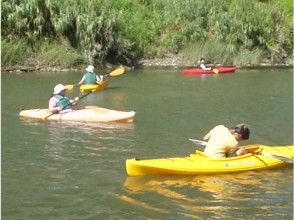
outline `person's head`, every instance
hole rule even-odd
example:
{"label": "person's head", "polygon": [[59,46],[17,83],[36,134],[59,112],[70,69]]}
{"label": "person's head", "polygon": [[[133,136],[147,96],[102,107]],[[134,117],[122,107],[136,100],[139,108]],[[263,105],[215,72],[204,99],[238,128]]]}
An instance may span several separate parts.
{"label": "person's head", "polygon": [[60,94],[58,95],[64,95],[66,90],[66,87],[62,84],[57,84],[54,88],[53,94],[56,95]]}
{"label": "person's head", "polygon": [[235,136],[237,140],[245,140],[249,139],[250,131],[247,125],[245,124],[239,124],[237,125],[233,128],[232,129]]}
{"label": "person's head", "polygon": [[94,72],[94,66],[93,65],[89,65],[86,69],[87,72]]}
{"label": "person's head", "polygon": [[202,56],[200,59],[201,64],[202,63],[206,62],[205,61],[205,60]]}

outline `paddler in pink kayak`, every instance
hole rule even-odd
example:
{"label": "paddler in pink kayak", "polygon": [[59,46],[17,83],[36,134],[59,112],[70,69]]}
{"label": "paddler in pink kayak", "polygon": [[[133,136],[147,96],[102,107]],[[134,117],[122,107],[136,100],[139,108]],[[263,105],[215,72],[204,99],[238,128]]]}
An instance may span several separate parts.
{"label": "paddler in pink kayak", "polygon": [[63,84],[59,84],[54,87],[54,89],[53,93],[51,96],[49,100],[49,111],[52,113],[64,113],[68,112],[73,111],[72,106],[76,104],[76,103],[79,99],[79,97],[75,97],[74,99],[69,99],[69,98],[65,96],[66,88]]}

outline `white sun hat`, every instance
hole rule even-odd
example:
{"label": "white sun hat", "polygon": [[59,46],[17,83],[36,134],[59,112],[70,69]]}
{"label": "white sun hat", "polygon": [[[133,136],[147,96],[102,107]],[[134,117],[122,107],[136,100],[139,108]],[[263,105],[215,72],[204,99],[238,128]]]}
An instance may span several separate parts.
{"label": "white sun hat", "polygon": [[94,72],[94,66],[93,65],[89,65],[86,69],[86,71],[90,72]]}
{"label": "white sun hat", "polygon": [[57,84],[54,88],[54,90],[53,94],[57,95],[58,94],[62,91],[67,89],[66,88],[65,86],[61,84]]}

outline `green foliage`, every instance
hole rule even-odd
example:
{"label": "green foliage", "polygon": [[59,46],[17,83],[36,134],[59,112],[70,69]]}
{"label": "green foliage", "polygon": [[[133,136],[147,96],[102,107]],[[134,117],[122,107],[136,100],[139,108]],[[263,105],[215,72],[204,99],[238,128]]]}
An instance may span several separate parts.
{"label": "green foliage", "polygon": [[244,49],[245,50],[240,50],[236,56],[234,57],[233,61],[234,65],[241,66],[253,65],[257,65],[261,63],[260,62],[262,57],[262,51],[258,49],[252,50],[251,51]]}
{"label": "green foliage", "polygon": [[23,65],[28,57],[30,53],[28,52],[30,51],[25,41],[15,41],[1,40],[1,64],[2,66],[6,66]]}
{"label": "green foliage", "polygon": [[[293,30],[293,2],[288,0],[275,1],[271,0],[266,1],[246,0],[221,0],[215,1],[201,0],[197,1],[183,0],[117,0],[113,1],[105,0],[70,0],[66,1],[52,0],[2,0],[1,24],[2,22],[1,34],[6,39],[21,39],[34,49],[36,43],[45,38],[64,39],[90,63],[101,62],[106,59],[127,64],[131,64],[141,57],[150,57],[171,52],[177,53],[194,44],[199,45],[204,43],[207,56],[213,59],[227,62],[230,56],[239,54],[248,55],[247,51],[263,51],[262,56],[266,56],[274,62],[282,62],[287,57],[292,56],[293,46],[292,34]],[[211,47],[208,42],[214,42]],[[219,49],[218,53],[214,46]]]}
{"label": "green foliage", "polygon": [[71,67],[78,63],[85,62],[83,59],[83,56],[78,53],[74,50],[68,46],[55,42],[47,41],[43,41],[39,47],[39,51],[40,49],[38,60],[40,60],[41,64],[47,66],[57,66],[65,68]]}
{"label": "green foliage", "polygon": [[231,47],[219,41],[202,42],[198,41],[200,42],[192,43],[188,44],[182,51],[183,54],[190,60],[194,63],[196,64],[197,60],[198,60],[202,57],[203,57],[210,62],[224,64],[232,64],[232,57],[234,57],[236,53],[236,49],[232,46]]}

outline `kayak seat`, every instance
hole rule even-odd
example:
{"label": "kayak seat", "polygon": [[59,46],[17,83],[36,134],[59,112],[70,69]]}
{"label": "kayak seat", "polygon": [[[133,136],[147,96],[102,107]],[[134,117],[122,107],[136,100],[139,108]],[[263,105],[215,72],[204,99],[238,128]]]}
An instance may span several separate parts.
{"label": "kayak seat", "polygon": [[259,153],[262,151],[262,146],[258,144],[251,144],[253,145],[249,145],[245,146],[245,148],[248,152],[249,153],[254,153],[252,154]]}
{"label": "kayak seat", "polygon": [[[248,154],[256,154],[261,152],[262,150],[262,146],[258,144],[254,144],[250,145],[244,146],[245,148],[248,152]],[[195,154],[192,154],[189,156],[193,157],[197,156],[197,157],[201,156],[200,157],[211,159],[215,159],[216,158],[211,158],[208,156],[202,151],[196,150]],[[233,158],[231,157],[225,157],[223,158],[219,158],[215,160],[230,158]],[[243,156],[248,155],[246,154],[244,155],[240,155]],[[233,156],[236,157],[241,157],[239,156]]]}

